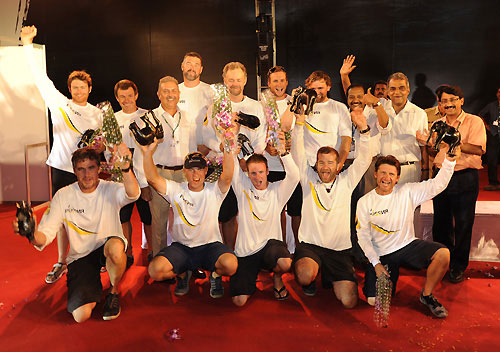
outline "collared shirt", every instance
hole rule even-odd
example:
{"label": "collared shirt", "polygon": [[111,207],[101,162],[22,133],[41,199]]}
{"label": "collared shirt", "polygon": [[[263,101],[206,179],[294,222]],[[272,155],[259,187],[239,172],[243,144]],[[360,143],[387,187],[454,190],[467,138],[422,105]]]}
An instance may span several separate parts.
{"label": "collared shirt", "polygon": [[428,120],[428,129],[430,130],[431,127],[433,123],[434,122],[442,118],[445,115],[442,115],[439,111],[438,105],[434,107],[428,108],[424,110],[426,112]]}
{"label": "collared shirt", "polygon": [[159,144],[153,156],[154,163],[166,166],[175,166],[182,165],[185,157],[188,153],[196,151],[197,147],[190,129],[191,127],[190,121],[187,117],[187,113],[178,108],[173,117],[167,112],[163,108],[160,103],[160,106],[152,111],[160,121],[162,125],[164,133],[164,138]]}
{"label": "collared shirt", "polygon": [[416,131],[424,133],[428,126],[427,119],[427,115],[423,109],[408,101],[400,112],[396,114],[390,100],[382,104],[389,118],[389,122],[386,128],[382,128],[377,121],[377,127],[381,134],[381,154],[385,156],[388,155],[393,155],[401,162],[421,161],[421,153],[420,146],[416,138]]}
{"label": "collared shirt", "polygon": [[500,110],[499,101],[493,101],[487,105],[479,112],[479,116],[483,118],[485,122],[490,128],[489,132],[494,136],[500,134]]}
{"label": "collared shirt", "polygon": [[[458,118],[450,125],[458,129],[461,136],[461,144],[466,143],[482,147],[483,154],[486,150],[486,134],[484,125],[482,119],[478,116],[466,113],[462,111]],[[468,154],[462,152],[456,163],[455,170],[456,171],[462,170],[467,168],[482,169],[481,155]],[[434,165],[440,169],[445,157],[446,149],[441,149],[434,159]],[[445,116],[439,120],[448,123]]]}

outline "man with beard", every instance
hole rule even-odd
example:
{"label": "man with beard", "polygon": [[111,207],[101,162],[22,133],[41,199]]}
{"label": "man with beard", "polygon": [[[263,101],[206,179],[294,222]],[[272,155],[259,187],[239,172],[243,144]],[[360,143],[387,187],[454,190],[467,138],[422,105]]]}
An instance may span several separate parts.
{"label": "man with beard", "polygon": [[[475,208],[479,190],[479,176],[478,169],[482,169],[481,156],[486,150],[486,136],[484,124],[480,117],[466,113],[461,109],[464,102],[462,90],[457,86],[444,86],[438,95],[439,104],[443,106],[446,115],[438,121],[442,121],[455,128],[461,133],[461,154],[456,163],[453,176],[446,189],[433,199],[434,214],[432,231],[434,241],[439,242],[447,246],[451,254],[449,277],[449,282],[458,283],[464,281],[464,272],[468,265],[472,231],[475,215]],[[434,160],[434,175],[443,165],[446,148],[441,148]],[[426,135],[420,136],[422,143],[427,141]]]}
{"label": "man with beard", "polygon": [[[240,133],[244,134],[250,141],[255,153],[261,154],[265,150],[266,144],[266,124],[262,106],[259,102],[248,97],[243,94],[245,86],[247,82],[247,72],[245,66],[239,62],[231,62],[225,65],[222,75],[225,85],[228,89],[233,113],[241,112],[259,117],[260,125],[257,129],[252,130],[244,126],[240,126]],[[236,223],[235,218],[238,211],[237,200],[231,188],[219,211],[219,220],[222,224],[222,230],[225,243],[234,249],[236,234]],[[217,152],[221,151],[220,139],[217,134],[212,117],[211,107],[209,107],[207,115],[208,120],[203,130],[203,145],[207,146],[211,151]],[[246,172],[246,160],[241,158],[240,163],[241,168]]]}
{"label": "man with beard", "polygon": [[[267,73],[268,86],[275,99],[281,117],[286,114],[293,119],[293,115],[288,108],[290,97],[286,92],[288,82],[286,70],[281,66],[274,66]],[[298,244],[298,229],[300,224],[300,220],[302,201],[302,190],[298,184],[286,205],[286,211],[291,218],[291,222],[295,245]],[[269,172],[268,178],[269,182],[273,182],[285,179],[285,171],[277,150],[270,141],[268,142],[264,154],[267,160]],[[283,210],[281,219],[283,238],[286,244],[286,221],[285,210]]]}
{"label": "man with beard", "polygon": [[297,115],[296,124],[293,131],[292,144],[292,153],[301,173],[300,181],[303,192],[302,218],[299,230],[299,244],[296,249],[294,257],[294,267],[297,281],[303,288],[304,293],[309,296],[313,296],[316,292],[315,279],[321,268],[323,285],[333,284],[333,290],[336,297],[347,308],[353,308],[357,302],[357,286],[351,254],[350,213],[351,194],[371,162],[369,136],[370,129],[361,108],[356,108],[351,113],[352,122],[357,126],[361,135],[359,155],[348,169],[337,175],[338,171],[339,155],[335,149],[330,146],[325,146],[318,149],[314,169],[310,167],[304,149],[305,140],[304,127],[307,122],[305,115]]}
{"label": "man with beard", "polygon": [[[159,107],[153,110],[154,113],[160,121],[164,132],[164,137],[158,144],[158,146],[153,155],[153,159],[160,176],[166,179],[178,182],[184,182],[183,165],[184,156],[190,152],[194,152],[197,148],[191,130],[190,119],[185,111],[181,111],[177,104],[178,104],[180,93],[177,80],[174,77],[166,76],[160,79],[157,94],[160,101]],[[152,218],[152,244],[153,255],[155,255],[163,248],[167,247],[167,234],[168,216],[170,205],[167,200],[155,191],[152,191],[152,199],[150,203]]]}
{"label": "man with beard", "polygon": [[196,52],[187,52],[184,56],[181,66],[184,82],[179,84],[180,96],[178,105],[180,110],[186,111],[190,119],[191,129],[199,149],[203,151],[201,146],[203,122],[206,116],[207,109],[211,101],[210,89],[210,85],[200,80],[200,77],[203,70],[202,56]]}
{"label": "man with beard", "polygon": [[[33,39],[37,34],[37,28],[33,26],[23,27],[21,34],[21,41],[23,45],[28,65],[33,75],[34,81],[51,114],[51,120],[53,127],[53,145],[47,163],[51,168],[52,196],[60,189],[76,181],[76,177],[71,162],[72,153],[76,150],[83,134],[90,129],[94,130],[102,126],[102,116],[99,109],[88,103],[88,98],[92,88],[92,79],[86,71],[74,71],[70,73],[67,83],[71,98],[69,99],[57,90],[53,83],[37,64],[34,59]],[[65,230],[61,226],[61,231],[57,233],[58,261],[44,279],[46,283],[55,283],[67,270],[66,257],[69,243]]]}

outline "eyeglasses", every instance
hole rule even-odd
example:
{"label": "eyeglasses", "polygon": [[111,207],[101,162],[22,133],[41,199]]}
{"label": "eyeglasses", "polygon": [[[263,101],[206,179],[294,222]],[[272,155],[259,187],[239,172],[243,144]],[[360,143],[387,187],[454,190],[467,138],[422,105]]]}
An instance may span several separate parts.
{"label": "eyeglasses", "polygon": [[458,101],[459,100],[461,99],[459,98],[451,98],[448,100],[449,99],[444,99],[440,100],[440,103],[445,104],[451,103],[452,104]]}
{"label": "eyeglasses", "polygon": [[283,66],[273,66],[275,67],[271,67],[268,71],[268,75],[269,75],[276,72],[282,72],[286,73],[286,71]]}

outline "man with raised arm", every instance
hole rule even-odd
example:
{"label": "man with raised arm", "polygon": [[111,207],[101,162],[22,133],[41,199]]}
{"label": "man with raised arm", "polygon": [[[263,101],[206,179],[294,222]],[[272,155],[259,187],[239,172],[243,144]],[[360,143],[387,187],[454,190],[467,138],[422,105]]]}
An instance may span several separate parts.
{"label": "man with raised arm", "polygon": [[[363,289],[370,305],[375,304],[376,286],[376,278],[385,275],[391,278],[395,290],[399,266],[418,270],[427,268],[426,281],[420,295],[420,301],[429,308],[434,315],[439,318],[444,318],[448,315],[447,311],[432,294],[434,289],[446,273],[450,259],[450,252],[446,247],[438,243],[416,239],[414,230],[413,221],[415,208],[421,204],[437,195],[446,188],[453,174],[453,169],[460,154],[460,150],[456,150],[457,156],[453,157],[447,156],[443,162],[442,169],[434,179],[417,183],[398,184],[401,172],[400,162],[392,155],[380,157],[376,162],[375,171],[375,177],[377,181],[377,187],[359,200],[356,213],[359,222],[358,233],[358,241],[366,256],[372,265],[368,267],[365,276],[365,285]],[[388,265],[389,271],[383,266]]]}
{"label": "man with raised arm", "polygon": [[[122,232],[119,219],[119,210],[125,205],[138,199],[141,191],[130,166],[131,154],[124,142],[118,148],[119,156],[129,158],[121,163],[124,183],[109,182],[99,179],[100,156],[95,150],[88,147],[76,150],[71,159],[77,182],[62,188],[55,194],[34,235],[30,242],[40,251],[53,241],[61,227],[65,228],[69,241],[67,286],[68,290],[67,310],[72,314],[75,321],[80,323],[89,319],[94,308],[101,301],[102,289],[100,268],[105,265],[110,278],[111,288],[105,302],[103,320],[113,320],[121,314],[118,286],[126,267],[126,253],[127,241]],[[20,231],[16,220],[14,226],[15,232]]]}
{"label": "man with raised arm", "polygon": [[360,131],[360,146],[359,155],[348,169],[337,175],[339,159],[339,154],[335,149],[329,146],[319,148],[316,154],[316,160],[314,170],[309,164],[304,152],[304,127],[307,122],[304,115],[298,115],[292,138],[292,153],[301,173],[300,181],[303,193],[302,219],[299,230],[299,244],[296,249],[294,257],[294,267],[297,281],[303,288],[304,293],[309,296],[315,295],[316,291],[315,279],[320,269],[322,273],[323,285],[333,284],[333,290],[336,297],[345,308],[353,308],[357,303],[357,282],[354,272],[351,251],[350,208],[351,194],[370,164],[371,160],[369,141],[369,135],[370,129],[361,108],[356,108],[351,114],[352,121]]}
{"label": "man with raised arm", "polygon": [[[77,149],[82,135],[89,129],[96,129],[102,126],[102,116],[99,109],[88,103],[88,98],[92,88],[92,80],[89,74],[84,71],[74,71],[69,74],[67,85],[72,98],[69,99],[57,90],[53,83],[35,61],[33,45],[33,40],[37,33],[37,28],[33,26],[23,27],[21,34],[21,41],[23,45],[27,62],[33,76],[36,85],[50,112],[53,129],[53,143],[49,157],[46,162],[51,168],[52,196],[61,188],[70,184],[77,180],[72,168],[71,157],[72,153]],[[50,272],[46,275],[45,283],[55,283],[67,270],[67,264],[66,257],[68,249],[68,237],[62,228],[57,234],[58,260]]]}
{"label": "man with raised arm", "polygon": [[[282,274],[289,271],[292,263],[291,255],[282,239],[281,219],[281,211],[296,187],[299,180],[299,174],[298,169],[289,153],[285,151],[279,156],[284,166],[286,174],[283,180],[269,183],[267,178],[269,170],[266,158],[260,154],[254,154],[246,161],[248,176],[236,165],[233,177],[232,184],[238,203],[238,230],[236,241],[235,252],[238,258],[238,269],[235,275],[231,277],[230,285],[233,303],[238,306],[243,306],[256,289],[256,283],[258,272],[262,269],[273,273],[273,287],[275,298],[281,300],[288,298],[288,293],[282,280]],[[281,141],[284,145],[284,134],[280,131]]]}
{"label": "man with raised arm", "polygon": [[140,146],[144,156],[144,170],[149,183],[164,198],[172,205],[174,214],[174,223],[172,229],[172,236],[173,242],[170,246],[162,248],[149,264],[148,271],[153,280],[160,281],[173,278],[177,275],[176,295],[181,296],[187,294],[189,290],[189,281],[191,273],[199,268],[210,271],[210,297],[219,298],[223,296],[224,290],[221,276],[232,276],[237,270],[237,260],[231,248],[221,242],[222,240],[217,219],[220,207],[230,188],[234,166],[232,153],[224,152],[223,167],[223,172],[216,183],[204,183],[207,172],[207,161],[201,152],[194,152],[187,155],[184,160],[183,171],[187,182],[178,183],[164,178],[159,175],[152,157],[157,145],[157,140],[148,146]]}
{"label": "man with raised arm", "polygon": [[[143,175],[142,154],[136,145],[138,145],[131,133],[129,125],[147,112],[145,109],[137,108],[138,90],[136,84],[130,80],[124,79],[116,83],[114,90],[115,97],[120,105],[122,109],[115,114],[123,139],[133,154],[133,167],[135,175]],[[144,232],[151,250],[152,235],[151,222],[151,213],[149,203],[151,200],[151,190],[144,177],[138,177],[138,180],[144,180],[140,183],[141,191],[141,197],[135,202],[127,205],[120,210],[120,222],[121,220],[124,235],[129,243],[127,250],[127,268],[133,264],[134,260],[131,241],[132,231],[131,217],[135,203],[141,220],[144,227]]]}

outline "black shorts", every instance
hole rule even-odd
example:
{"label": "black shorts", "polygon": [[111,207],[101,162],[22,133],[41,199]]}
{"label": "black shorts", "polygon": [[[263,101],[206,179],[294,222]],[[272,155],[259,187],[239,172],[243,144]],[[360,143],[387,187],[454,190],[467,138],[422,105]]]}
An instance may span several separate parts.
{"label": "black shorts", "polygon": [[279,241],[271,238],[261,250],[249,256],[243,257],[238,257],[238,267],[236,272],[230,279],[230,293],[232,297],[242,295],[250,295],[254,293],[256,289],[256,282],[258,274],[260,270],[272,271],[276,266],[279,258],[290,258],[291,256],[285,244],[281,241]]}
{"label": "black shorts", "polygon": [[238,205],[236,196],[232,187],[231,186],[224,200],[221,205],[218,217],[218,221],[224,223],[230,220],[238,214]]}
{"label": "black shorts", "polygon": [[[302,189],[300,183],[298,183],[294,191],[291,196],[287,202],[286,209],[288,216],[301,216],[302,198]],[[269,174],[267,178],[269,182],[274,182],[279,181],[284,179],[286,174],[284,171],[269,171]]]}
{"label": "black shorts", "polygon": [[71,313],[77,308],[86,304],[94,302],[99,303],[102,295],[102,287],[100,271],[101,267],[106,265],[106,259],[104,255],[104,244],[86,256],[76,260],[68,265],[67,281],[68,295],[67,310]]}
{"label": "black shorts", "polygon": [[323,286],[326,287],[330,287],[332,282],[345,280],[355,282],[357,282],[353,267],[353,261],[350,249],[339,251],[332,250],[308,243],[300,242],[295,249],[294,258],[294,262],[296,262],[300,259],[306,257],[313,259],[318,264],[321,271]]}
{"label": "black shorts", "polygon": [[194,247],[188,247],[178,242],[174,242],[169,246],[164,248],[156,255],[165,257],[172,264],[174,273],[179,274],[183,273],[188,270],[194,271],[200,268],[210,271],[215,271],[215,265],[220,256],[226,253],[234,254],[234,252],[226,245],[220,242],[216,242]]}
{"label": "black shorts", "polygon": [[145,201],[141,196],[137,201],[128,204],[121,208],[120,213],[120,220],[121,224],[131,221],[132,211],[133,213],[134,204],[136,205],[141,221],[145,225],[151,225],[152,219],[151,210],[150,212],[149,202]]}
{"label": "black shorts", "polygon": [[[430,265],[432,256],[441,248],[447,248],[438,242],[426,241],[420,239],[416,239],[404,247],[392,253],[380,257],[381,264],[388,266],[391,281],[393,282],[393,294],[396,290],[396,286],[399,275],[399,267],[404,267],[408,269],[417,270],[425,269]],[[376,291],[376,276],[374,268],[372,264],[368,264],[365,273],[365,283],[363,289],[365,296],[370,297],[375,297]]]}
{"label": "black shorts", "polygon": [[69,172],[55,168],[51,168],[51,172],[52,192],[52,196],[54,196],[56,192],[60,189],[77,181],[76,175],[70,172]]}

